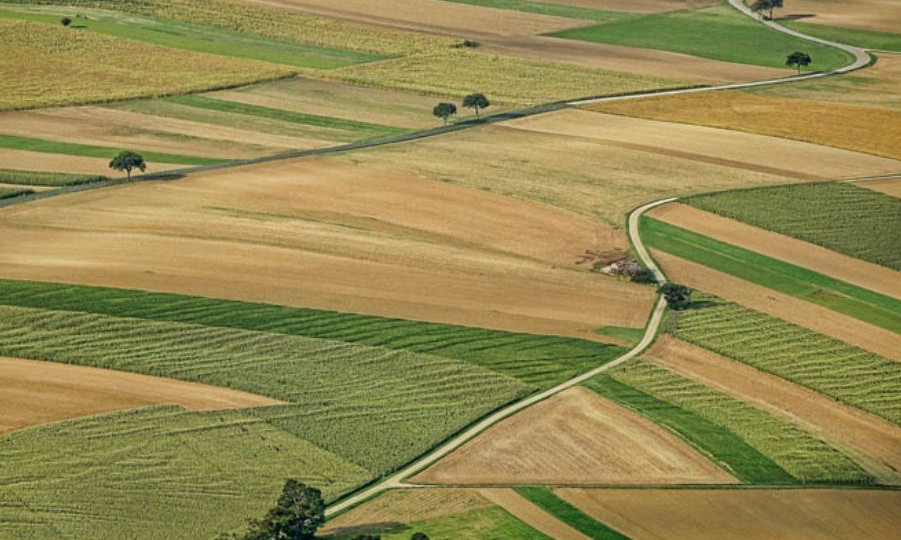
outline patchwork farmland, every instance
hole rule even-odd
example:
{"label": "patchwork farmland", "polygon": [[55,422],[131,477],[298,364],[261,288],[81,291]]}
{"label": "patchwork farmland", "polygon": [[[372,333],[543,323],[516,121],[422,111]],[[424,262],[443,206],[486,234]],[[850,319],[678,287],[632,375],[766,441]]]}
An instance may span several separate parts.
{"label": "patchwork farmland", "polygon": [[901,441],[901,151],[898,127],[901,33],[893,5],[867,0],[758,2],[725,0],[0,0],[0,349],[0,540],[77,538],[307,540],[775,538],[894,538],[898,529]]}

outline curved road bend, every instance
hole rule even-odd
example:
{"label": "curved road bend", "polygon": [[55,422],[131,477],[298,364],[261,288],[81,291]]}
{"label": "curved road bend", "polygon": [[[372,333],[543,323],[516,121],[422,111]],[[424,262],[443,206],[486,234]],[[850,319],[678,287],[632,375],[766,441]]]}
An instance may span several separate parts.
{"label": "curved road bend", "polygon": [[[617,366],[641,354],[654,341],[667,305],[661,296],[655,306],[641,341],[626,353],[614,360],[542,392],[507,406],[482,419],[436,449],[398,471],[391,476],[326,508],[326,515],[330,516],[356,505],[388,489],[406,487],[411,488],[420,486],[406,483],[405,479],[423,470],[449,454],[490,427],[522,410]],[[802,39],[841,49],[854,57],[854,61],[848,65],[829,71],[762,81],[658,92],[629,96],[618,96],[572,101],[567,104],[575,106],[595,103],[718,90],[746,88],[814,79],[848,72],[865,67],[870,63],[870,57],[865,49],[837,43],[806,35],[783,26],[773,21],[762,20],[746,6],[742,0],[728,0],[731,6],[746,15],[774,30]],[[677,197],[673,197],[648,203],[631,212],[628,218],[628,233],[638,258],[651,270],[660,285],[666,283],[666,277],[650,255],[640,238],[638,227],[641,216],[647,211],[657,206],[675,201]]]}

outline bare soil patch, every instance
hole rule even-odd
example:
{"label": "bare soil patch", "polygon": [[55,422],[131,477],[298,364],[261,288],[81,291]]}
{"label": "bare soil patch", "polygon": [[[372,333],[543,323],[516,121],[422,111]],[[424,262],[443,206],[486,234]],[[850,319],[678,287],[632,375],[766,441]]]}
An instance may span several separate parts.
{"label": "bare soil patch", "polygon": [[654,250],[653,255],[672,280],[714,294],[723,298],[829,336],[885,357],[901,361],[901,336],[890,331],[841,314],[826,308],[801,300],[674,256]]}
{"label": "bare soil patch", "polygon": [[674,203],[655,208],[650,212],[650,216],[668,223],[759,253],[803,267],[884,294],[901,298],[901,274],[891,269],[837,253],[825,248],[727,218],[680,203]]}
{"label": "bare soil patch", "polygon": [[479,491],[484,497],[502,508],[526,524],[552,538],[559,540],[590,540],[590,538],[548,513],[520,495],[512,489],[499,488],[483,489]]}
{"label": "bare soil patch", "polygon": [[901,479],[901,429],[882,419],[841,403],[798,385],[669,336],[661,336],[645,357],[706,385],[737,397],[796,423],[849,455],[881,482],[897,484]]}
{"label": "bare soil patch", "polygon": [[494,426],[435,465],[413,478],[414,482],[460,484],[635,484],[716,483],[734,483],[735,479],[714,465],[679,438],[641,416],[608,401],[588,389],[577,387],[565,391],[522,412]]}
{"label": "bare soil patch", "polygon": [[894,0],[793,0],[790,4],[786,4],[785,9],[779,10],[777,17],[785,17],[792,18],[799,15],[813,15],[799,19],[806,23],[810,23],[870,30],[901,33],[901,4]]}
{"label": "bare soil patch", "polygon": [[235,390],[163,378],[88,367],[12,358],[0,357],[0,433],[37,425],[89,415],[159,404],[175,404],[190,410],[201,411],[268,406],[282,404],[278,400]]}
{"label": "bare soil patch", "polygon": [[567,489],[556,490],[558,494],[590,515],[635,540],[662,540],[676,538],[690,538],[694,540],[770,540],[776,538],[802,538],[806,540],[846,540],[850,538],[888,539],[896,537],[901,525],[901,491],[805,489],[784,490],[772,489],[668,489]]}
{"label": "bare soil patch", "polygon": [[[108,159],[95,158],[7,149],[0,148],[0,168],[8,169],[47,172],[59,172],[104,175],[110,177],[118,177],[119,173],[110,169]],[[156,172],[174,169],[184,168],[186,165],[157,163],[155,162],[148,165],[147,172]]]}
{"label": "bare soil patch", "polygon": [[654,300],[652,289],[605,277],[577,265],[587,252],[623,252],[627,247],[621,234],[571,214],[476,190],[314,159],[305,159],[200,173],[174,182],[143,183],[63,196],[9,209],[0,216],[0,273],[3,277],[103,285],[302,306],[521,331],[601,339],[592,329],[604,325],[641,327]]}
{"label": "bare soil patch", "polygon": [[857,183],[858,186],[863,187],[884,193],[901,199],[901,178],[896,179],[880,180],[863,182]]}
{"label": "bare soil patch", "polygon": [[[606,141],[632,144],[715,159],[732,166],[758,170],[762,167],[822,178],[841,178],[890,173],[898,171],[899,161],[802,142],[708,127],[651,120],[606,114],[599,114],[584,110],[567,109],[548,114],[515,120],[504,124],[519,129],[587,138],[604,145]],[[650,100],[636,100],[620,103],[604,104],[590,108],[615,108],[618,113],[629,114],[629,104],[644,103]],[[667,99],[683,99],[679,96]]]}

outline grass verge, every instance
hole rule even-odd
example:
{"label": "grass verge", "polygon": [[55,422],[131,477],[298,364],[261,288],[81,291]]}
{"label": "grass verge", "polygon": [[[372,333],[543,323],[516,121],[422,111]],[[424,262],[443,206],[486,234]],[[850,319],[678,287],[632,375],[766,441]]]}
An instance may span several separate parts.
{"label": "grass verge", "polygon": [[867,49],[871,49],[896,52],[901,52],[901,34],[868,30],[846,28],[816,24],[809,24],[787,21],[780,21],[781,24],[798,31],[809,35],[830,41],[847,44]]}
{"label": "grass verge", "polygon": [[0,186],[0,200],[5,199],[11,198],[23,195],[34,193],[34,190],[26,188],[14,188],[4,187]]}
{"label": "grass verge", "polygon": [[[34,138],[0,134],[0,148],[4,148],[36,152],[111,159],[124,149],[45,140]],[[155,162],[160,163],[194,165],[211,165],[224,163],[226,160],[214,158],[207,158],[155,152],[150,152],[139,150],[133,150],[143,156],[146,162],[151,165]]]}
{"label": "grass verge", "polygon": [[643,239],[648,246],[792,296],[889,330],[901,334],[901,301],[830,277],[819,273],[698,234],[648,217],[641,217],[640,228]]}
{"label": "grass verge", "polygon": [[524,487],[515,488],[518,493],[553,516],[594,540],[630,540],[628,537],[604,525],[558,496],[550,489],[546,487]]}
{"label": "grass verge", "polygon": [[107,177],[96,175],[87,175],[47,172],[0,169],[0,183],[39,186],[61,187],[73,185],[77,185],[107,180]]}

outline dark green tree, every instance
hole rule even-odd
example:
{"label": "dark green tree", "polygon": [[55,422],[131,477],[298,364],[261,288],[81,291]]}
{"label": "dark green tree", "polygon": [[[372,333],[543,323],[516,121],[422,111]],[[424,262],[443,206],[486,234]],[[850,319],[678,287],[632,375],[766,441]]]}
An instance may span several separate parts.
{"label": "dark green tree", "polygon": [[810,56],[804,52],[796,51],[789,55],[786,60],[786,65],[790,67],[793,66],[797,66],[798,74],[800,75],[802,66],[805,67],[811,64],[812,60]]}
{"label": "dark green tree", "polygon": [[690,306],[692,290],[684,285],[669,283],[669,282],[658,288],[658,293],[662,294],[666,300],[668,306],[675,310],[682,310]]}
{"label": "dark green tree", "polygon": [[132,170],[137,169],[143,172],[146,170],[146,164],[143,157],[140,155],[130,151],[123,151],[110,162],[109,167],[114,170],[127,172],[128,179],[130,180]]}
{"label": "dark green tree", "polygon": [[445,126],[447,124],[449,117],[457,113],[457,108],[455,104],[451,103],[442,102],[437,105],[433,108],[433,115],[439,118],[443,119]]}
{"label": "dark green tree", "polygon": [[487,97],[481,93],[475,93],[466,96],[463,101],[463,106],[469,108],[474,109],[478,119],[480,110],[488,108],[491,104]]}
{"label": "dark green tree", "polygon": [[317,529],[324,521],[325,506],[320,490],[308,486],[294,479],[287,479],[275,506],[271,508],[263,518],[251,520],[248,529],[245,533],[231,536],[220,536],[220,539],[247,540],[313,540]]}
{"label": "dark green tree", "polygon": [[65,16],[63,17],[62,17],[60,21],[62,25],[67,27],[73,22],[71,18]]}
{"label": "dark green tree", "polygon": [[783,0],[756,0],[751,6],[752,11],[759,13],[764,11],[768,11],[768,16],[769,20],[774,20],[774,8],[783,8]]}
{"label": "dark green tree", "polygon": [[419,532],[417,532],[412,535],[410,540],[429,540],[429,538],[425,533]]}

